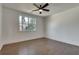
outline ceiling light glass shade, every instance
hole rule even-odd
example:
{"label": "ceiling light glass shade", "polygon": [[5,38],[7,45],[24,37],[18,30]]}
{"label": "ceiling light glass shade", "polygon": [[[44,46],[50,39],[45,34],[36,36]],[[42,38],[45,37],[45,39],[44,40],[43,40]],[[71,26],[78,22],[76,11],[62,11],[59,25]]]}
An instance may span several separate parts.
{"label": "ceiling light glass shade", "polygon": [[42,12],[40,11],[44,11],[40,9],[39,11]]}

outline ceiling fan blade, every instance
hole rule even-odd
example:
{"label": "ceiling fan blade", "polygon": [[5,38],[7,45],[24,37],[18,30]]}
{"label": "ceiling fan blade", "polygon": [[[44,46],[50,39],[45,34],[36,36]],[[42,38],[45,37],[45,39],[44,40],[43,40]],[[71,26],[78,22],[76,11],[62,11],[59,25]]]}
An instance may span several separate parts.
{"label": "ceiling fan blade", "polygon": [[51,10],[47,9],[43,9],[42,10],[50,12],[49,11]]}
{"label": "ceiling fan blade", "polygon": [[39,6],[34,3],[33,4],[34,6],[38,8],[41,8]]}
{"label": "ceiling fan blade", "polygon": [[42,8],[44,8],[50,4],[46,3]]}
{"label": "ceiling fan blade", "polygon": [[31,10],[34,11],[38,11],[40,9],[35,9],[37,10]]}

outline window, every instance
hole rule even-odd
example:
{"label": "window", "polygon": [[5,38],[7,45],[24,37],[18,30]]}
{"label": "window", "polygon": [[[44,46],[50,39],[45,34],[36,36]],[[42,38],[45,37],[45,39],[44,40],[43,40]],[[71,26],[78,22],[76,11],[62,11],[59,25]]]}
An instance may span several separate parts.
{"label": "window", "polygon": [[36,18],[29,17],[25,16],[19,16],[19,30],[22,31],[36,31]]}

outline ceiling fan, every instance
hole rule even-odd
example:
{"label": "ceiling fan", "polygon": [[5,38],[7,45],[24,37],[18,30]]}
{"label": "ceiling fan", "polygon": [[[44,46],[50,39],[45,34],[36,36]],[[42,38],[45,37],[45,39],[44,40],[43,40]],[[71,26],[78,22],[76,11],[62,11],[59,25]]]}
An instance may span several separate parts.
{"label": "ceiling fan", "polygon": [[43,11],[49,12],[51,10],[47,9],[44,8],[50,5],[47,3],[43,4],[45,5],[39,5],[38,7],[38,5],[34,3],[33,5],[38,9],[34,10],[31,11],[39,11],[39,14],[42,14],[42,10]]}

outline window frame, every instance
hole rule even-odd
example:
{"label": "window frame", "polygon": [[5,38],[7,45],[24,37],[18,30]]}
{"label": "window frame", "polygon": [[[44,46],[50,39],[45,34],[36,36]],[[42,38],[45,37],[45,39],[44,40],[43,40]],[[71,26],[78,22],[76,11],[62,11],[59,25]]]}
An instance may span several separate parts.
{"label": "window frame", "polygon": [[[36,23],[37,22],[35,17],[25,16],[24,15],[19,15],[19,31],[35,32],[36,31]],[[25,17],[27,17],[28,18],[28,29],[24,29],[24,27],[23,27],[23,21],[22,21],[24,19],[25,20]],[[29,24],[30,23],[29,20],[31,18],[34,20],[35,23],[33,23],[34,24],[33,26],[35,27],[34,29],[29,30],[29,25],[31,25]],[[20,17],[22,17],[20,18]],[[21,20],[21,19],[23,19]],[[21,22],[20,22],[21,21]]]}

